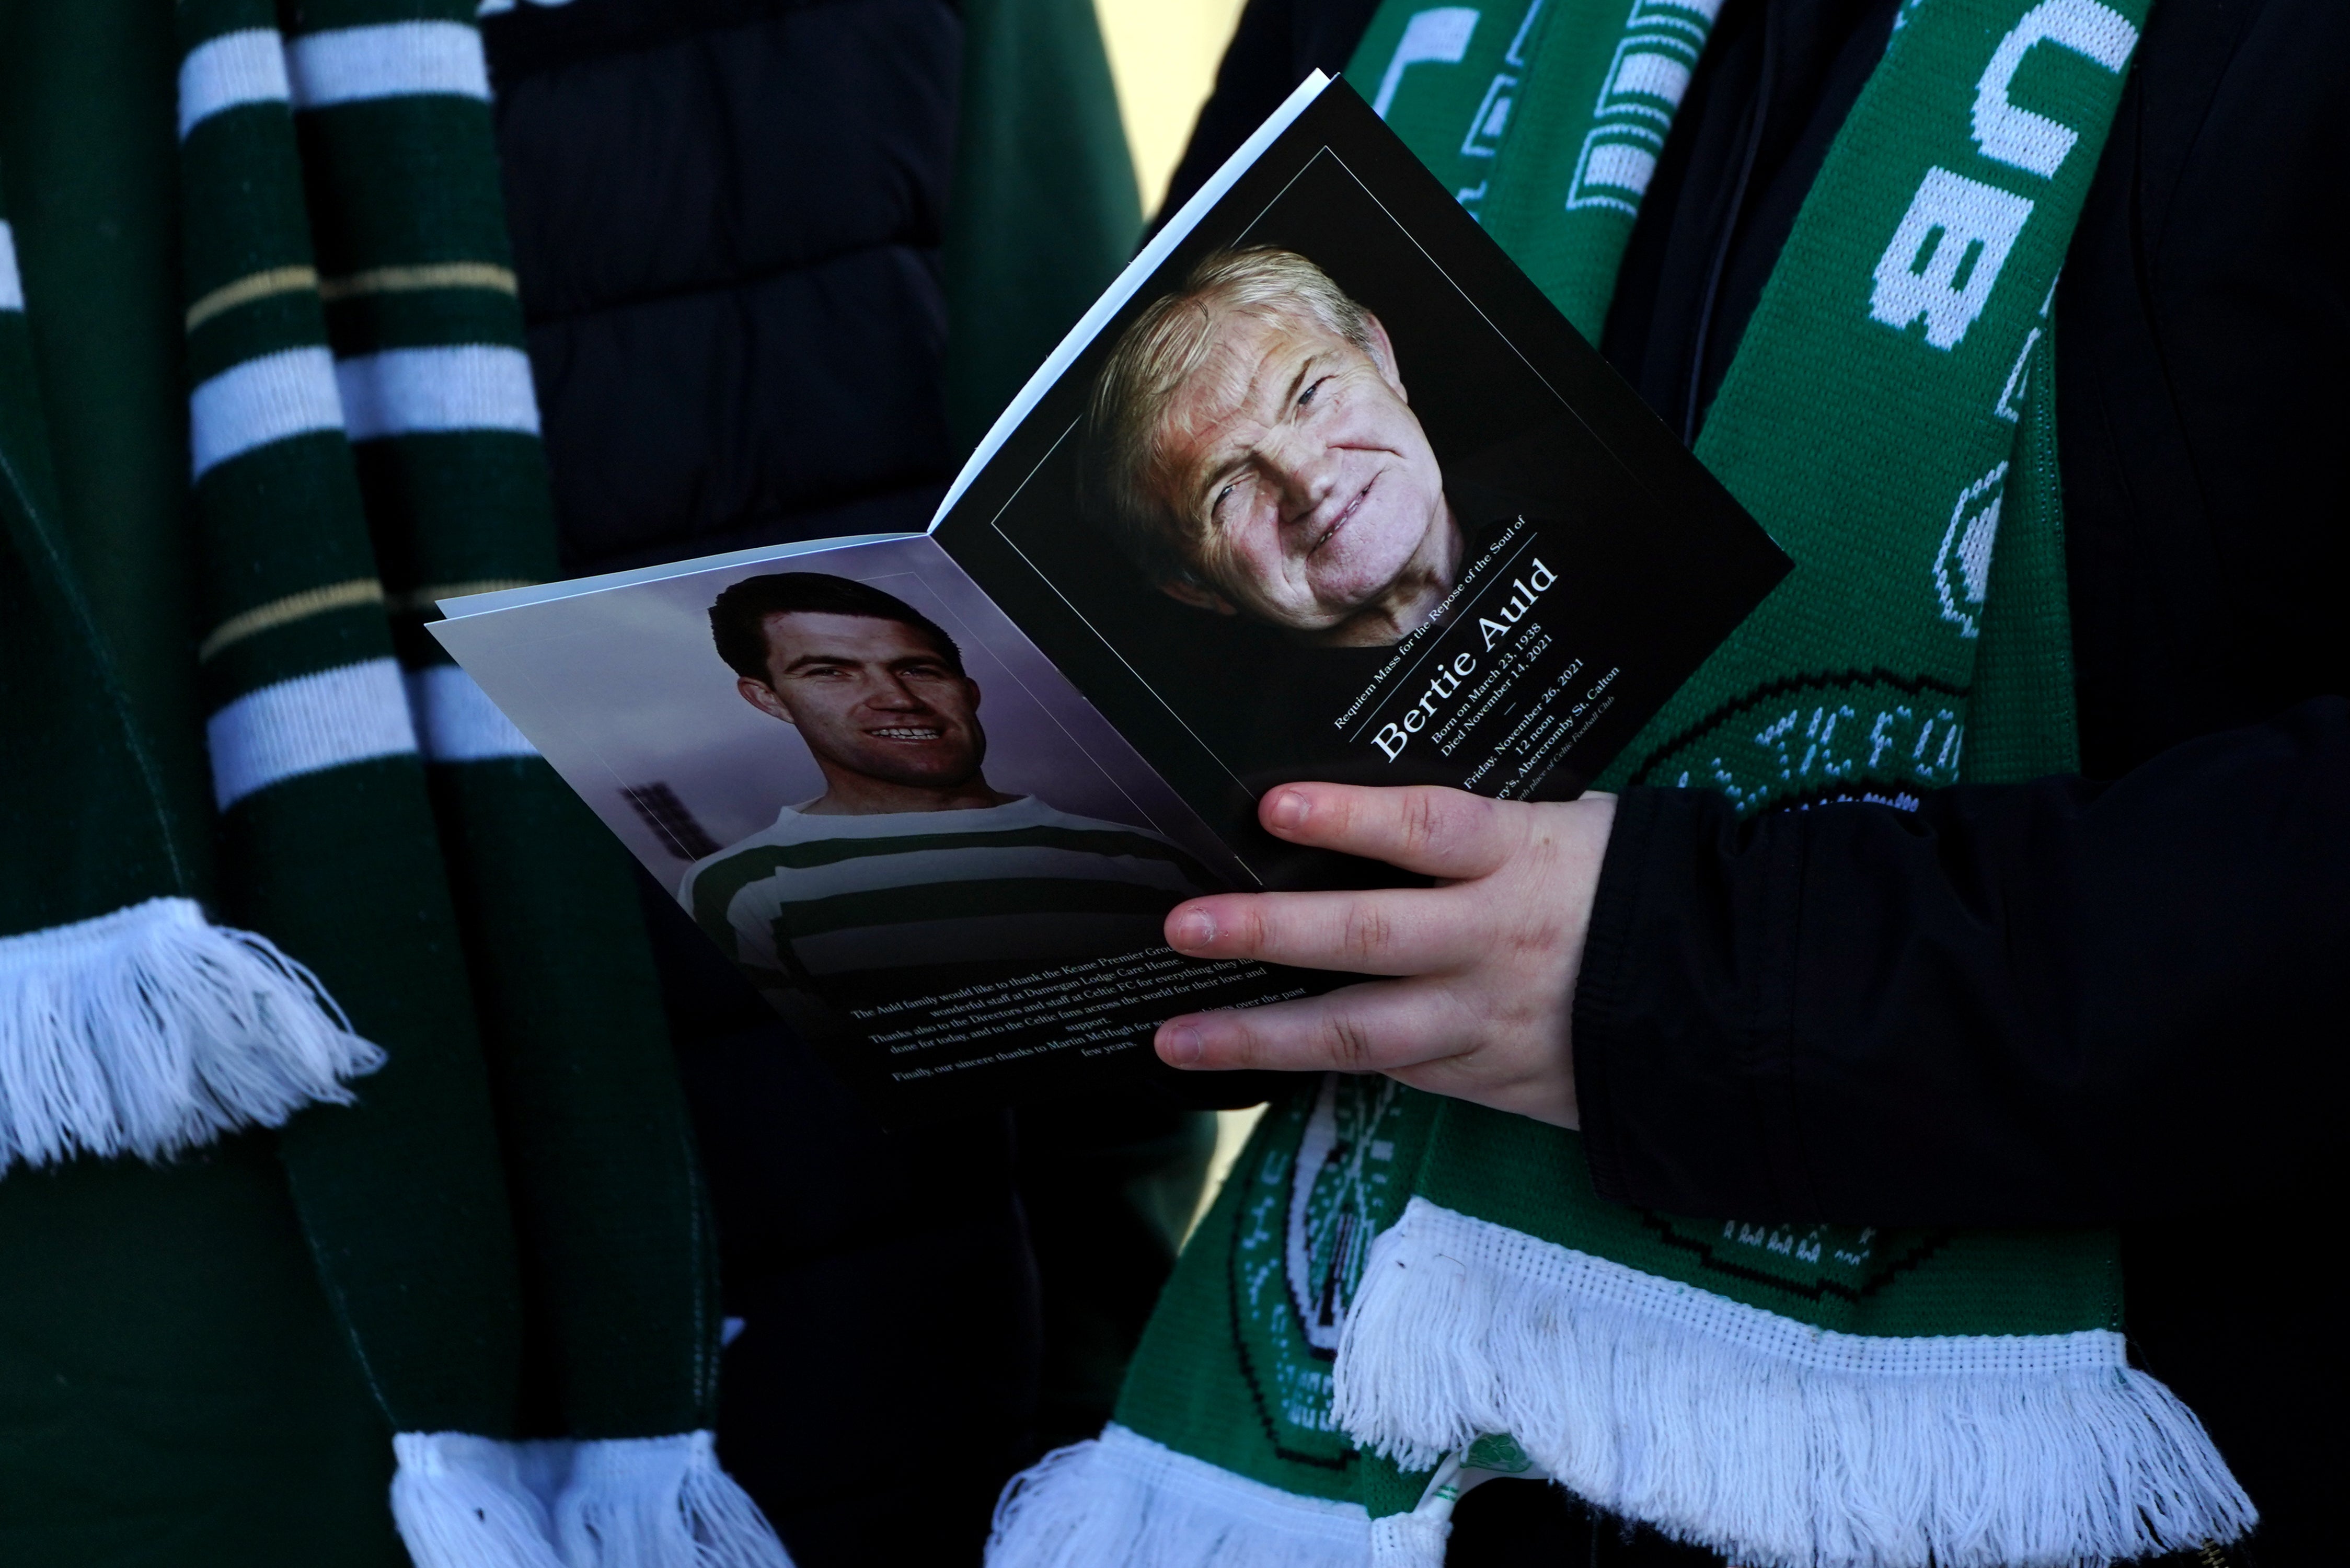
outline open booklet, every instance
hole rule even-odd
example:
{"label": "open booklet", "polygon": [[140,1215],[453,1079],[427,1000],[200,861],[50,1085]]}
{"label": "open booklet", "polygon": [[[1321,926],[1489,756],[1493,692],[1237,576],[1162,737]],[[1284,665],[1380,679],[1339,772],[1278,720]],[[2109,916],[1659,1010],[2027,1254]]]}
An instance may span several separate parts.
{"label": "open booklet", "polygon": [[1447,784],[1504,798],[1568,798],[1583,789],[1787,570],[1787,560],[1352,90],[1315,75],[1165,227],[1038,370],[964,467],[927,533],[801,543],[441,603],[440,642],[726,954],[891,1121],[1153,1070],[1152,1030],[1176,1013],[1305,996],[1349,978],[1182,958],[1162,942],[1164,913],[1197,892],[1397,881],[1392,870],[1284,847],[1256,826],[1257,798],[1284,780]]}

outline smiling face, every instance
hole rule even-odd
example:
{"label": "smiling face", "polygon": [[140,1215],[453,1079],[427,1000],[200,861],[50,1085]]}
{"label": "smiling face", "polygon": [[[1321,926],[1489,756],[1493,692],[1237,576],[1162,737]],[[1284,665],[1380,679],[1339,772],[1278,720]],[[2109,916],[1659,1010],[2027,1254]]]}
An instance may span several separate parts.
{"label": "smiling face", "polygon": [[1461,545],[1435,454],[1410,408],[1384,329],[1367,318],[1368,351],[1300,311],[1261,309],[1219,311],[1203,357],[1167,402],[1152,444],[1152,486],[1181,529],[1195,581],[1160,584],[1173,597],[1225,614],[1244,613],[1326,643],[1390,643],[1418,624],[1450,588]]}
{"label": "smiling face", "polygon": [[[827,777],[833,798],[881,800],[904,793],[953,796],[984,786],[979,775],[987,742],[977,718],[980,688],[953,667],[917,627],[882,618],[816,612],[778,612],[764,618],[769,680],[737,681],[744,700],[796,728]],[[920,802],[909,802],[861,809],[920,809]]]}

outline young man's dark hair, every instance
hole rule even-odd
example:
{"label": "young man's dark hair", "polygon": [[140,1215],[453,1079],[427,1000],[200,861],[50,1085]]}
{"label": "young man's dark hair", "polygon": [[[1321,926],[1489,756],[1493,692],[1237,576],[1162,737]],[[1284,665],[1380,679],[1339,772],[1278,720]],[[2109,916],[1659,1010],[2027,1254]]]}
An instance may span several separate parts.
{"label": "young man's dark hair", "polygon": [[896,597],[851,579],[817,573],[785,573],[749,577],[731,586],[720,594],[708,611],[717,654],[742,677],[763,683],[771,680],[764,623],[768,616],[789,613],[820,613],[887,620],[907,625],[920,632],[959,677],[965,673],[958,647],[940,626]]}

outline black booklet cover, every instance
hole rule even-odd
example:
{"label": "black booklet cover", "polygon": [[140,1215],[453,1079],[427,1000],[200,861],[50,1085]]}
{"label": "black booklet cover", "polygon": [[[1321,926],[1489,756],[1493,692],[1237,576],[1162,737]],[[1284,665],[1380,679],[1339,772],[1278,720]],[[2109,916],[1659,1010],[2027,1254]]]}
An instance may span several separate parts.
{"label": "black booklet cover", "polygon": [[1788,569],[1784,556],[1350,88],[1311,79],[1155,239],[1039,371],[967,464],[928,534],[798,544],[445,603],[435,633],[470,675],[762,991],[892,1121],[1157,1072],[1151,1032],[1178,1012],[1305,996],[1353,978],[1180,958],[1159,938],[1165,911],[1200,891],[1392,883],[1392,869],[1284,846],[1255,826],[1255,801],[1284,780],[1445,784],[1511,799],[1577,794]]}

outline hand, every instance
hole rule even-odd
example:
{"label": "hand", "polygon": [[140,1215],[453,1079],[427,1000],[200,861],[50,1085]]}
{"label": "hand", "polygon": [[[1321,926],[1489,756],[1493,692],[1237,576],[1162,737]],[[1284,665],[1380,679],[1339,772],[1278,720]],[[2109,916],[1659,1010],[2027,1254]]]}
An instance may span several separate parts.
{"label": "hand", "polygon": [[1310,998],[1249,1009],[1185,1015],[1162,1023],[1154,1041],[1161,1059],[1180,1068],[1381,1072],[1408,1085],[1572,1128],[1578,1125],[1570,1039],[1573,1000],[1591,908],[1616,807],[1614,796],[1596,794],[1565,804],[1505,803],[1440,787],[1376,788],[1300,784],[1274,790],[1259,805],[1268,831],[1293,843],[1350,852],[1442,879],[1435,888],[1215,896],[1191,900],[1169,913],[1164,933],[1176,950],[1195,958],[1250,960],[1393,977]]}

